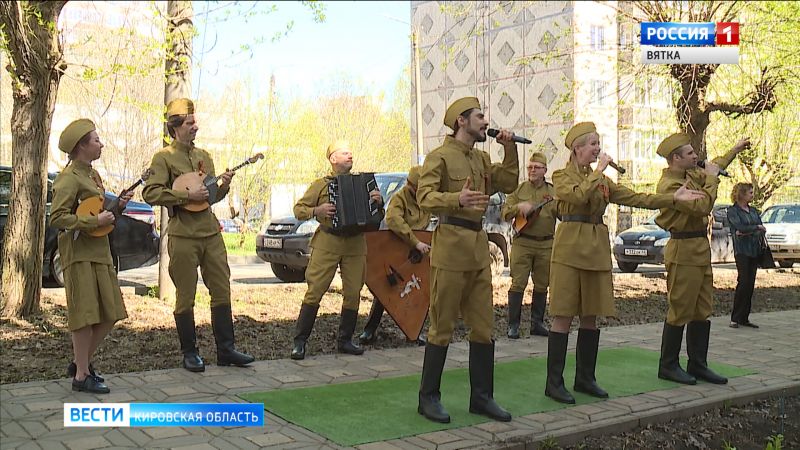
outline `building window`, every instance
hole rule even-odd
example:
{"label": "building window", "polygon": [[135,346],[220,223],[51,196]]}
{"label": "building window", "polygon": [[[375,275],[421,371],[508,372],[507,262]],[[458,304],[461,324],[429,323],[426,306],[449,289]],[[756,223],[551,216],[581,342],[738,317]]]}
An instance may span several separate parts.
{"label": "building window", "polygon": [[590,84],[591,96],[591,104],[596,105],[602,105],[605,103],[607,87],[608,82],[600,80],[591,80]]}
{"label": "building window", "polygon": [[605,50],[604,27],[592,25],[590,30],[591,38],[591,48],[594,50]]}

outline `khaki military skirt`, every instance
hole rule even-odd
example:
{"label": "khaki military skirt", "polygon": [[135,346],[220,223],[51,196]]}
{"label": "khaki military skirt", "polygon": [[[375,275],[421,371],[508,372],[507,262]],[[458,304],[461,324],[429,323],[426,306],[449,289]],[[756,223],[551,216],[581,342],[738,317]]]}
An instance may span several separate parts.
{"label": "khaki military skirt", "polygon": [[77,262],[72,264],[64,270],[64,279],[68,310],[68,326],[71,331],[75,331],[87,326],[105,322],[114,322],[127,318],[127,313],[122,297],[114,267],[110,265],[90,262]]}
{"label": "khaki military skirt", "polygon": [[595,271],[583,270],[551,261],[550,274],[550,293],[549,316],[616,316],[613,292],[612,275],[611,271]]}

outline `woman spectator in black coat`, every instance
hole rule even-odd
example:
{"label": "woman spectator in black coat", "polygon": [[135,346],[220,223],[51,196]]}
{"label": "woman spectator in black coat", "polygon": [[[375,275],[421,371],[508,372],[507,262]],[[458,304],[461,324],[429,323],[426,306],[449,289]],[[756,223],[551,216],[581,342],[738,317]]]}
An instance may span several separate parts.
{"label": "woman spectator in black coat", "polygon": [[734,205],[727,209],[727,215],[733,237],[734,253],[738,275],[730,326],[735,329],[743,326],[758,328],[756,324],[749,321],[749,317],[757,270],[762,250],[762,244],[766,229],[762,223],[759,211],[749,204],[754,198],[753,186],[749,183],[738,183],[734,186],[731,198]]}

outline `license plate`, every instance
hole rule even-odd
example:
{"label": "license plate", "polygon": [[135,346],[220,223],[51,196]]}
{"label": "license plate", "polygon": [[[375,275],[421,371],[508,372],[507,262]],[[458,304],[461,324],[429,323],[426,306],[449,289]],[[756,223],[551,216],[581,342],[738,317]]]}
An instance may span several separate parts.
{"label": "license plate", "polygon": [[627,248],[623,250],[625,255],[634,256],[647,256],[647,250],[645,249],[631,249]]}
{"label": "license plate", "polygon": [[282,239],[270,238],[265,238],[264,241],[264,247],[270,248],[274,248],[278,249],[282,248]]}

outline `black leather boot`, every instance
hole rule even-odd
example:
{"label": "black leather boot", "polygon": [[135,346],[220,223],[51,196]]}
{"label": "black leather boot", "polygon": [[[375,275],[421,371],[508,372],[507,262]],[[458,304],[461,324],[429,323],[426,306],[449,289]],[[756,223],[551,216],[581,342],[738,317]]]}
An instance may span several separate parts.
{"label": "black leather boot", "polygon": [[531,319],[531,327],[530,331],[531,335],[548,336],[549,334],[548,330],[544,323],[544,318],[547,302],[547,292],[534,292],[532,296]]}
{"label": "black leather boot", "polygon": [[686,333],[687,347],[687,351],[689,358],[687,366],[687,372],[697,378],[716,384],[727,384],[728,379],[717,374],[710,369],[707,364],[707,356],[709,344],[710,328],[710,321],[706,320],[702,321],[693,321],[688,324]]}
{"label": "black leather boot", "polygon": [[[94,368],[92,363],[90,362],[88,367],[89,371],[89,374],[93,376],[97,380],[95,381],[103,382],[106,380],[102,376],[98,375]],[[71,362],[68,366],[67,371],[68,376],[72,378],[76,377],[77,371],[77,366],[75,362]]]}
{"label": "black leather boot", "polygon": [[217,347],[218,366],[228,366],[233,365],[241,367],[254,362],[254,357],[250,355],[240,352],[235,349],[235,344],[232,314],[230,305],[224,305],[211,308],[211,317],[212,327]]}
{"label": "black leather boot", "polygon": [[696,385],[696,379],[682,369],[679,363],[679,356],[683,335],[684,326],[677,326],[671,325],[665,322],[662,334],[662,341],[658,375],[659,378],[689,385]]}
{"label": "black leather boot", "polygon": [[338,352],[341,353],[355,355],[361,355],[365,352],[363,348],[353,343],[352,339],[355,329],[357,321],[358,313],[356,310],[343,309],[341,311],[340,323],[338,333],[338,340],[337,344]]}
{"label": "black leather boot", "polygon": [[521,309],[523,298],[523,293],[511,291],[508,291],[508,328],[507,337],[513,339],[520,339],[519,329],[521,317]]}
{"label": "black leather boot", "polygon": [[204,372],[205,366],[203,361],[198,352],[196,345],[196,334],[193,310],[189,312],[181,314],[174,314],[175,321],[181,347],[181,351],[183,355],[183,367],[192,372]]}
{"label": "black leather boot", "polygon": [[384,309],[383,305],[376,299],[374,298],[367,322],[362,333],[359,336],[359,343],[371,343],[375,341],[377,336],[375,335],[380,324]]}
{"label": "black leather boot", "polygon": [[432,421],[442,423],[449,423],[451,418],[440,402],[441,398],[440,387],[441,379],[448,349],[448,346],[439,346],[428,342],[425,348],[425,352],[422,375],[419,393],[418,413]]}
{"label": "black leather boot", "polygon": [[547,377],[545,395],[561,403],[574,404],[576,400],[564,386],[563,373],[565,365],[565,361],[568,342],[568,333],[559,333],[551,330],[549,334],[548,343],[547,368]]}
{"label": "black leather boot", "polygon": [[469,412],[475,414],[480,414],[491,418],[495,420],[506,422],[511,421],[512,417],[510,413],[497,404],[493,397],[494,342],[486,344],[469,341],[470,348],[469,367],[471,391]]}
{"label": "black leather boot", "polygon": [[304,359],[306,351],[306,343],[313,329],[319,307],[306,304],[302,304],[296,324],[296,330],[293,342],[293,348],[291,354],[291,359],[296,360],[300,360]]}
{"label": "black leather boot", "polygon": [[576,352],[576,372],[575,381],[573,386],[575,391],[585,393],[600,398],[608,398],[608,393],[598,386],[596,382],[595,372],[598,350],[600,331],[599,329],[589,329],[579,328]]}

